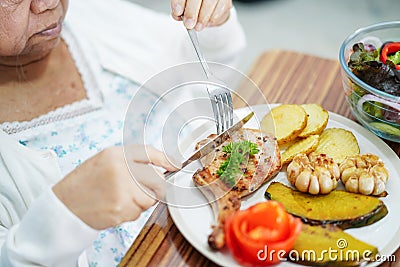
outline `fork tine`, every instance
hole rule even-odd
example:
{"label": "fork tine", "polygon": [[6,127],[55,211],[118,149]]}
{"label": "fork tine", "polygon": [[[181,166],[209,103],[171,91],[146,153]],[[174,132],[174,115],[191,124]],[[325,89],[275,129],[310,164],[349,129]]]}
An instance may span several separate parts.
{"label": "fork tine", "polygon": [[226,93],[227,101],[228,105],[227,103],[228,112],[229,116],[228,115],[229,121],[228,119],[229,126],[227,127],[231,127],[233,124],[233,110],[232,97],[230,92],[229,91]]}
{"label": "fork tine", "polygon": [[223,132],[225,129],[225,110],[225,106],[223,98],[224,97],[220,94],[216,96],[217,101],[218,115],[219,122],[220,126],[220,129],[217,130],[218,134]]}
{"label": "fork tine", "polygon": [[233,120],[231,112],[232,111],[231,100],[229,92],[221,92],[220,94],[221,104],[223,108],[222,114],[221,115],[223,122],[222,121],[225,130],[229,128],[232,125],[231,120]]}
{"label": "fork tine", "polygon": [[215,120],[218,135],[233,125],[233,117],[232,100],[230,92],[221,91],[213,92],[209,91],[210,97],[211,102]]}
{"label": "fork tine", "polygon": [[223,118],[223,122],[225,130],[229,128],[230,127],[229,116],[230,118],[229,111],[229,105],[227,95],[226,93],[222,92],[220,95],[221,101],[222,99],[221,104],[223,107],[223,112],[222,116]]}
{"label": "fork tine", "polygon": [[216,126],[217,130],[217,134],[221,133],[220,132],[220,128],[219,117],[218,113],[219,114],[217,106],[218,101],[215,95],[210,95],[211,104],[214,116]]}

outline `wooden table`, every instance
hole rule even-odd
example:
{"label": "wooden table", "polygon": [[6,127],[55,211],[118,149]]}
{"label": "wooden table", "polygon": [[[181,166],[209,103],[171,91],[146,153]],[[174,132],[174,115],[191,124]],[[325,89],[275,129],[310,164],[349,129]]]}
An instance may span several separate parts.
{"label": "wooden table", "polygon": [[[292,103],[297,104],[314,102],[322,104],[325,109],[345,116],[354,120],[345,102],[344,93],[341,80],[339,62],[308,55],[287,51],[274,50],[261,54],[247,75],[259,86],[269,103]],[[160,203],[155,210],[136,240],[127,253],[120,265],[122,267],[133,266],[216,266],[215,264],[203,256],[186,241],[172,221],[166,205]],[[239,93],[246,99],[251,99],[253,91],[242,89]],[[381,266],[396,266],[400,261],[400,248],[396,253],[396,263],[385,263]],[[387,142],[399,156],[400,152],[399,144]],[[257,104],[258,99],[253,99],[251,104]]]}

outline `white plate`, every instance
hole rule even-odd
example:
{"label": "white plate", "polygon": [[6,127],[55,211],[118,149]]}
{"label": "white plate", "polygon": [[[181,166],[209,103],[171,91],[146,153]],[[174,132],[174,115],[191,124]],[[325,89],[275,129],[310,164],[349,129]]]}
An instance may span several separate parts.
{"label": "white plate", "polygon": [[[359,143],[360,149],[362,154],[367,152],[376,154],[383,160],[389,172],[389,179],[386,186],[388,196],[382,199],[387,206],[388,210],[388,215],[378,222],[368,226],[346,230],[346,232],[361,240],[377,247],[381,255],[389,256],[396,251],[400,244],[400,215],[399,211],[400,201],[400,159],[383,141],[373,134],[356,123],[338,114],[330,113],[330,116],[327,128],[343,128],[352,131]],[[169,211],[174,222],[177,227],[190,244],[206,257],[217,264],[223,266],[239,266],[232,256],[229,251],[225,250],[221,252],[212,251],[207,244],[207,238],[211,231],[211,225],[213,222],[213,216],[209,205],[192,208],[181,208],[169,206]],[[264,193],[269,183],[262,187],[255,193],[242,202],[241,208],[244,209],[258,202],[265,201]],[[265,106],[254,106],[253,108],[258,118],[261,118],[269,108]],[[181,184],[189,187],[193,185],[190,173],[185,173],[185,179],[179,179]],[[288,184],[285,172],[281,172],[272,180],[282,182]],[[257,126],[256,121],[252,119],[245,127],[252,128]],[[237,110],[236,113],[239,117],[243,117],[249,110]],[[198,191],[192,191],[194,198],[203,198],[203,195]],[[282,262],[277,266],[300,266],[287,262]],[[186,148],[193,151],[194,143]],[[367,266],[375,266],[380,263],[372,263]],[[178,198],[181,196],[168,196],[171,198]]]}

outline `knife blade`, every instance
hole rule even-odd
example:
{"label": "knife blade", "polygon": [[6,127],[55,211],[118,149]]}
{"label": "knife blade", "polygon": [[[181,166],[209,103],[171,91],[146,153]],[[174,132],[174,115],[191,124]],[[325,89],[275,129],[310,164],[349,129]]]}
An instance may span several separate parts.
{"label": "knife blade", "polygon": [[193,162],[205,156],[211,152],[217,147],[227,140],[232,135],[240,129],[253,117],[254,113],[253,111],[246,116],[231,127],[220,134],[211,140],[196,151],[188,158],[181,164],[181,168],[179,170],[170,172],[170,171],[164,172],[165,179],[168,179],[188,165]]}

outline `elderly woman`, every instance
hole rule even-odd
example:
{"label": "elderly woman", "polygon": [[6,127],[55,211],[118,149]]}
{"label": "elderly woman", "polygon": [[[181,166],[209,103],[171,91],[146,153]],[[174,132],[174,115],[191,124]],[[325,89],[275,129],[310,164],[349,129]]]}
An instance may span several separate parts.
{"label": "elderly woman", "polygon": [[[162,196],[162,188],[156,183],[143,179],[143,186],[155,194],[148,195],[133,181],[127,168],[121,144],[124,114],[133,95],[138,94],[143,103],[158,96],[153,92],[138,89],[140,84],[164,68],[196,59],[184,27],[197,29],[203,50],[210,60],[233,64],[245,43],[242,29],[237,21],[231,0],[171,0],[172,16],[155,12],[122,0],[72,0],[67,17],[68,0],[0,0],[0,231],[0,266],[116,266],[132,243],[151,212],[156,198]],[[124,147],[134,152],[126,160],[132,164],[136,175],[147,177],[154,175],[154,165],[170,171],[175,169],[157,149],[140,145]],[[133,127],[141,131],[144,122],[138,119]],[[138,106],[138,118],[143,117]]]}

